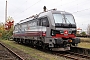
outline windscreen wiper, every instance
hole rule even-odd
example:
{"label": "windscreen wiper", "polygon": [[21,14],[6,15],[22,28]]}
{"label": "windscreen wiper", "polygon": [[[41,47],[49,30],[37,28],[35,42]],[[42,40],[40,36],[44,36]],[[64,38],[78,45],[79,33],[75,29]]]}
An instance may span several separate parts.
{"label": "windscreen wiper", "polygon": [[68,19],[66,17],[65,20],[67,20],[69,22],[69,26],[72,27],[72,25]]}

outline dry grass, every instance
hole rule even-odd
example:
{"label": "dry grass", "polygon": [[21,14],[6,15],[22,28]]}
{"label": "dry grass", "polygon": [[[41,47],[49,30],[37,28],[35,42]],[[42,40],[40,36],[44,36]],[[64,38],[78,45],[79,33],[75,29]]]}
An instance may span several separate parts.
{"label": "dry grass", "polygon": [[90,43],[84,42],[82,42],[78,44],[78,47],[86,48],[90,49]]}
{"label": "dry grass", "polygon": [[90,43],[90,38],[80,38],[81,40],[81,42],[86,42]]}
{"label": "dry grass", "polygon": [[80,38],[81,41],[78,45],[78,47],[86,48],[90,49],[90,38]]}
{"label": "dry grass", "polygon": [[67,59],[63,57],[61,57],[47,53],[34,49],[29,47],[18,44],[17,45],[14,41],[2,40],[3,43],[4,41],[4,43],[9,45],[14,48],[16,48],[28,54],[38,60],[69,60],[71,59]]}

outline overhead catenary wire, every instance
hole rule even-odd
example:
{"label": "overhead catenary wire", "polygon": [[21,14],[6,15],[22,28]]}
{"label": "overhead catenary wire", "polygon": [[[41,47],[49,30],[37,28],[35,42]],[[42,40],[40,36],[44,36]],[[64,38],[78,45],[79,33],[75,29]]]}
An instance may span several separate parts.
{"label": "overhead catenary wire", "polygon": [[[12,6],[17,9],[20,9],[18,8],[14,5],[15,4],[9,3],[11,2],[7,0],[7,3],[8,7],[7,5],[8,9],[11,5]],[[26,0],[24,3],[27,2]],[[8,11],[10,11],[9,9]],[[10,5],[10,6],[9,7],[9,5]],[[15,9],[15,11],[16,11],[16,10]],[[13,13],[14,15],[14,12]]]}
{"label": "overhead catenary wire", "polygon": [[[25,11],[29,9],[33,6],[40,2],[42,0],[40,0],[38,1],[29,7],[25,9],[25,10],[21,12],[21,14],[25,12]],[[65,5],[75,1],[76,0],[74,0],[70,2],[65,4]],[[20,16],[18,14],[13,17],[15,17]],[[77,3],[77,5],[78,5],[78,4]],[[63,6],[63,5],[62,4],[62,6]]]}
{"label": "overhead catenary wire", "polygon": [[[23,5],[20,5],[13,13],[17,10],[21,8],[20,7]],[[27,0],[23,3],[24,5],[27,1]]]}
{"label": "overhead catenary wire", "polygon": [[[29,7],[27,8],[23,11],[20,13],[23,13],[27,10],[31,8],[33,6],[40,2],[42,0],[40,0],[38,1]],[[14,16],[15,17],[19,16],[18,15],[18,14]],[[69,2],[70,3],[65,3],[67,4],[71,3]],[[71,2],[73,2],[72,0]],[[75,1],[76,0],[74,0],[74,1]]]}
{"label": "overhead catenary wire", "polygon": [[86,8],[88,9],[85,9],[74,12],[72,13],[76,13],[84,11],[89,10],[90,8]]}
{"label": "overhead catenary wire", "polygon": [[[79,2],[75,0],[72,1],[67,3],[66,3],[62,5],[58,5],[57,7],[61,6],[62,7],[73,2],[75,3],[75,2]],[[85,1],[77,3],[76,4],[77,8],[78,11],[79,7],[78,6],[82,4],[79,3],[84,3],[86,0]],[[65,9],[69,8],[67,6],[64,10],[65,12]],[[68,6],[70,7],[71,6],[72,8],[73,5]],[[86,3],[82,5],[87,5]],[[73,8],[74,8],[74,7],[73,6]]]}
{"label": "overhead catenary wire", "polygon": [[[29,9],[41,1],[42,0],[40,0],[38,1],[32,5],[27,8],[23,11],[20,13],[22,13]],[[18,14],[14,16],[14,17],[18,16]]]}
{"label": "overhead catenary wire", "polygon": [[[11,12],[14,14],[17,10],[21,9],[19,8],[23,5],[20,5],[20,7],[16,7],[12,2],[11,4],[10,1],[6,1],[8,2],[8,8],[9,6],[9,5],[14,7],[15,8],[16,8],[15,11]],[[28,1],[26,1],[22,4],[24,4]],[[19,3],[20,3],[20,2],[19,1]],[[9,11],[9,10],[8,9],[8,11]]]}
{"label": "overhead catenary wire", "polygon": [[[77,0],[74,0],[70,2],[63,4],[65,5],[69,4]],[[62,4],[62,0],[61,1],[61,5],[57,5],[60,6],[64,6]]]}
{"label": "overhead catenary wire", "polygon": [[[25,10],[21,12],[21,14],[33,6],[40,2],[42,0],[39,0],[39,1],[35,3],[29,7],[25,9]],[[82,11],[89,10],[88,7],[87,9],[79,10],[78,10],[72,13],[77,13]],[[18,15],[18,14],[14,16],[16,17],[20,15]],[[76,1],[74,0],[71,2]],[[69,4],[68,2],[67,4]],[[77,5],[78,5],[78,4],[77,3]],[[63,5],[62,4],[62,6],[63,6]]]}

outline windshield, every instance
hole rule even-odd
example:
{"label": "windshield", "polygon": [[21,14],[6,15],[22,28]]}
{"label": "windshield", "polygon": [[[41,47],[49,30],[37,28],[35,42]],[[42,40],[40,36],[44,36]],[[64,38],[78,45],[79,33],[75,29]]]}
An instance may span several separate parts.
{"label": "windshield", "polygon": [[66,16],[65,14],[65,19],[67,24],[71,24],[69,23],[74,24],[75,24],[75,22],[73,16],[69,14],[67,14]]}
{"label": "windshield", "polygon": [[72,15],[68,14],[65,15],[64,13],[64,15],[60,14],[53,14],[54,20],[55,18],[55,23],[64,23],[71,24],[75,24],[75,23],[74,19]]}
{"label": "windshield", "polygon": [[53,14],[55,21],[55,23],[65,23],[64,18],[65,17],[61,14]]}

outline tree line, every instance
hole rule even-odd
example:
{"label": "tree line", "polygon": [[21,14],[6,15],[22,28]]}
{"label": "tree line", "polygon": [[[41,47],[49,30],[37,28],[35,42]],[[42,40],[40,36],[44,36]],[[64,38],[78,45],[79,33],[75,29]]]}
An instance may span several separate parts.
{"label": "tree line", "polygon": [[10,38],[13,34],[14,21],[12,17],[9,17],[5,23],[2,23],[1,21],[0,26],[0,38],[5,39],[6,39]]}

